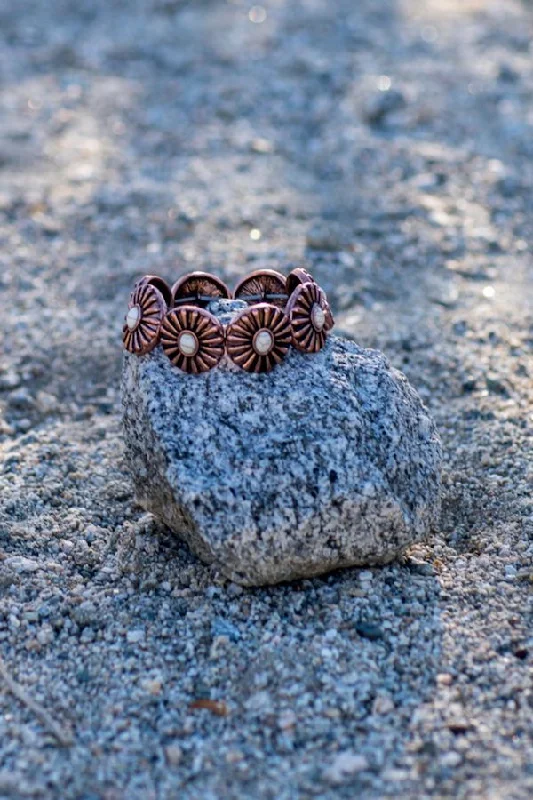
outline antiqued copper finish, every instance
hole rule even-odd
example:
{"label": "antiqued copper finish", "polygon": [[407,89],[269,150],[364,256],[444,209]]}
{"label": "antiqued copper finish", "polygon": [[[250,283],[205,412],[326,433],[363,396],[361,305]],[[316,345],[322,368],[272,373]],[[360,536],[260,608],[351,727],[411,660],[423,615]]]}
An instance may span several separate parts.
{"label": "antiqued copper finish", "polygon": [[171,289],[165,281],[157,276],[146,275],[137,283],[131,296],[123,330],[124,347],[137,355],[147,354],[161,341],[164,352],[174,365],[187,373],[200,374],[215,367],[225,354],[236,364],[250,372],[267,372],[284,359],[291,344],[296,348],[307,353],[317,352],[323,347],[327,334],[334,324],[330,308],[325,294],[310,274],[304,268],[295,268],[287,278],[274,270],[257,270],[240,281],[235,290],[235,298],[250,305],[232,318],[233,310],[222,318],[233,320],[226,325],[206,308],[212,300],[233,298],[223,281],[205,272],[194,272],[180,278]]}
{"label": "antiqued copper finish", "polygon": [[170,286],[168,285],[166,281],[158,276],[150,275],[146,275],[138,281],[135,288],[141,285],[148,284],[153,286],[160,291],[166,304],[167,308],[171,308],[171,299],[172,295]]}
{"label": "antiqued copper finish", "polygon": [[162,320],[167,310],[167,306],[161,291],[152,284],[141,279],[136,286],[130,297],[127,316],[123,328],[123,340],[124,346],[128,351],[137,355],[145,355],[158,344]]}
{"label": "antiqued copper finish", "polygon": [[211,301],[217,298],[230,298],[231,294],[225,283],[217,277],[205,272],[197,271],[181,277],[172,287],[172,298],[171,307],[173,308],[182,305],[191,305],[203,308],[207,306]]}
{"label": "antiqued copper finish", "polygon": [[282,362],[288,352],[291,342],[291,328],[289,320],[283,311],[270,304],[262,303],[242,311],[227,328],[226,341],[226,351],[229,358],[236,364],[249,372],[268,372],[276,365]]}
{"label": "antiqued copper finish", "polygon": [[325,294],[315,282],[307,282],[302,284],[293,291],[286,310],[291,322],[292,330],[292,343],[294,347],[308,353],[318,352],[324,345],[327,332],[333,327],[334,321]]}
{"label": "antiqued copper finish", "polygon": [[161,343],[164,352],[173,364],[185,372],[193,374],[198,374],[209,370],[216,366],[224,354],[225,348],[225,339],[223,326],[212,314],[204,309],[196,308],[192,306],[184,306],[169,311],[163,321],[161,331]]}
{"label": "antiqued copper finish", "polygon": [[297,287],[305,283],[311,282],[316,283],[316,282],[312,275],[306,270],[304,268],[298,267],[290,272],[286,280],[287,291],[290,296]]}
{"label": "antiqued copper finish", "polygon": [[235,288],[234,295],[235,299],[243,300],[252,304],[263,302],[267,302],[280,308],[284,308],[287,302],[289,296],[287,292],[285,276],[273,270],[265,269],[255,271],[240,281]]}

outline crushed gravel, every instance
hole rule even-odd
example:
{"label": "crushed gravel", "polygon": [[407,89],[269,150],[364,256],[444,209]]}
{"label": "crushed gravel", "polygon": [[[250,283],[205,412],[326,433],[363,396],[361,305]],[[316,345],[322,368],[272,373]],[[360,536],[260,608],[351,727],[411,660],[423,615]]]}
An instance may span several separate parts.
{"label": "crushed gravel", "polygon": [[[75,800],[374,798],[529,798],[533,792],[532,598],[533,270],[532,5],[518,0],[358,0],[269,0],[262,5],[214,0],[192,3],[175,0],[11,2],[0,2],[0,298],[3,304],[0,331],[0,797]],[[124,467],[119,415],[120,331],[130,286],[148,271],[169,278],[192,268],[214,269],[231,283],[254,267],[288,268],[305,260],[331,299],[340,329],[364,346],[380,348],[409,377],[436,418],[445,453],[443,513],[438,533],[398,563],[259,590],[243,589],[197,561],[181,544],[133,504],[132,488]]]}

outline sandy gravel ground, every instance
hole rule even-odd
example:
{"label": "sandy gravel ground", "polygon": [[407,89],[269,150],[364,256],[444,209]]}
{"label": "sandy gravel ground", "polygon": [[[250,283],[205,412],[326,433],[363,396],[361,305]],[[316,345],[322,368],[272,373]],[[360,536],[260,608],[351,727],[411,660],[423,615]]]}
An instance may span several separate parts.
{"label": "sandy gravel ground", "polygon": [[[0,797],[91,800],[369,798],[460,798],[521,800],[533,794],[532,479],[533,351],[533,119],[532,4],[515,0],[267,0],[255,6],[242,0],[50,0],[3,0],[0,4],[0,446],[2,469],[0,484]],[[192,268],[214,268],[231,281],[257,266],[283,268],[303,259],[326,287],[343,331],[365,345],[379,347],[408,375],[437,419],[446,453],[442,525],[430,542],[387,569],[356,570],[267,590],[244,590],[223,581],[135,507],[123,465],[119,410],[120,328],[133,279],[148,271],[171,278]]]}

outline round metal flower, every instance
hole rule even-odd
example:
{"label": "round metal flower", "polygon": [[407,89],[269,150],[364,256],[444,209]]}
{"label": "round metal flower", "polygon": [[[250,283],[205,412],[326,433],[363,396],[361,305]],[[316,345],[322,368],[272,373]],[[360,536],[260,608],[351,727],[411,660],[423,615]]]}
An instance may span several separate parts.
{"label": "round metal flower", "polygon": [[150,282],[153,276],[146,276],[137,283],[130,297],[128,310],[123,327],[123,340],[124,346],[128,351],[137,355],[145,355],[158,344],[162,320],[168,308],[161,290]]}
{"label": "round metal flower", "polygon": [[317,283],[313,277],[308,271],[301,267],[297,267],[291,271],[287,277],[286,282],[287,291],[289,295],[299,286],[305,283],[310,283],[308,282]]}
{"label": "round metal flower", "polygon": [[263,302],[269,303],[283,309],[287,302],[288,296],[285,277],[279,273],[273,270],[264,269],[255,271],[240,281],[235,289],[234,295],[235,299],[243,300],[252,304]]}
{"label": "round metal flower", "polygon": [[268,372],[277,364],[281,363],[288,352],[291,342],[291,328],[289,320],[284,312],[272,305],[262,303],[241,311],[228,327],[226,338],[226,350],[229,357],[233,362],[248,372]]}
{"label": "round metal flower", "polygon": [[147,275],[143,277],[135,284],[135,288],[145,284],[149,284],[152,285],[161,292],[167,308],[171,308],[171,288],[164,279],[154,275]]}
{"label": "round metal flower", "polygon": [[308,353],[318,352],[324,345],[327,333],[334,325],[333,317],[325,294],[315,282],[307,282],[302,284],[294,290],[287,306],[286,312],[290,319],[292,328],[292,343],[294,347]]}
{"label": "round metal flower", "polygon": [[178,307],[182,305],[191,305],[201,307],[205,307],[213,300],[220,298],[230,298],[230,292],[225,283],[217,277],[205,272],[197,271],[181,277],[172,287],[172,307]]}
{"label": "round metal flower", "polygon": [[208,311],[190,306],[184,306],[168,312],[163,321],[161,331],[161,342],[163,350],[173,364],[186,373],[197,374],[208,371],[218,364],[225,351],[224,329],[220,322]]}

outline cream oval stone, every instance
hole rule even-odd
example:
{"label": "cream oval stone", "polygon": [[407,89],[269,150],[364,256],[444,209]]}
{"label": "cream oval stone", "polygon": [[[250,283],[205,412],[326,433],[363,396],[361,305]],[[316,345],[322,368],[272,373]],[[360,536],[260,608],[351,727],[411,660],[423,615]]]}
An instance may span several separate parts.
{"label": "cream oval stone", "polygon": [[274,338],[271,332],[265,328],[260,330],[254,335],[253,344],[254,349],[258,355],[267,355],[272,349],[274,345]]}
{"label": "cream oval stone", "polygon": [[178,342],[178,346],[181,353],[186,356],[194,356],[197,351],[198,347],[198,340],[194,333],[190,331],[185,331],[180,334]]}
{"label": "cream oval stone", "polygon": [[314,327],[319,333],[322,330],[325,324],[326,320],[326,316],[324,311],[319,304],[314,304],[311,315],[311,320]]}
{"label": "cream oval stone", "polygon": [[140,306],[136,305],[128,310],[126,317],[126,323],[130,331],[133,331],[138,325],[140,321],[141,317],[141,311]]}

